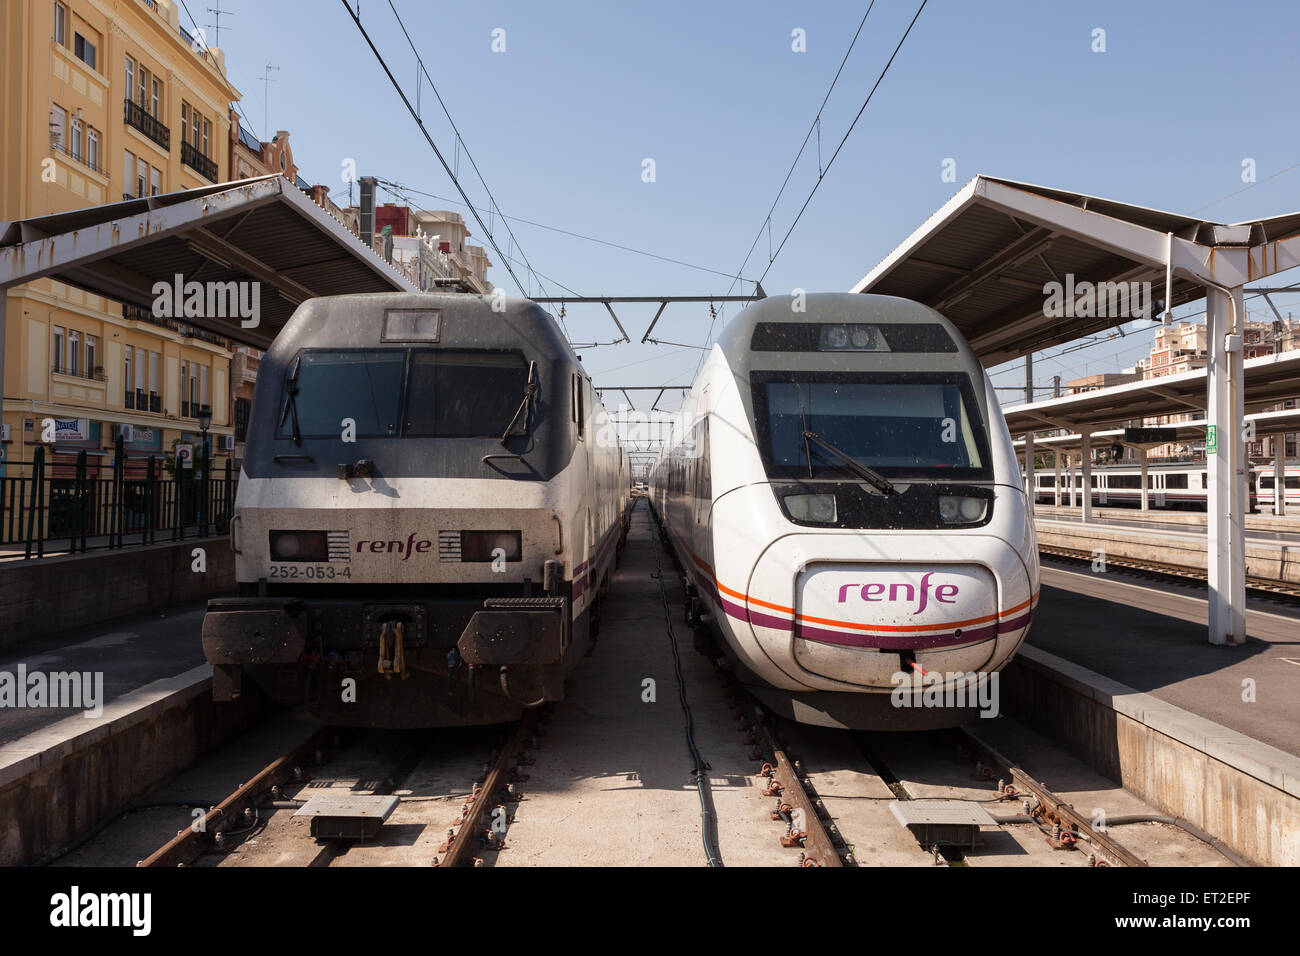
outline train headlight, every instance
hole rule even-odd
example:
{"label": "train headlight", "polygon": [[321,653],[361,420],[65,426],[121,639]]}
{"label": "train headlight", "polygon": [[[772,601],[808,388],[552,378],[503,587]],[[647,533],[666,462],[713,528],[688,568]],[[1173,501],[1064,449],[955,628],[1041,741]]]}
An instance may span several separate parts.
{"label": "train headlight", "polygon": [[824,325],[820,327],[818,351],[844,350],[853,351],[889,351],[888,347],[883,341],[878,326],[870,324],[855,323],[838,325]]}
{"label": "train headlight", "polygon": [[461,562],[489,562],[495,559],[494,553],[499,549],[504,552],[505,561],[517,562],[522,560],[521,531],[461,531]]}
{"label": "train headlight", "polygon": [[317,562],[326,562],[329,558],[327,533],[322,531],[291,531],[271,530],[269,534],[270,557],[274,561]]}
{"label": "train headlight", "polygon": [[783,497],[783,502],[788,513],[794,520],[829,524],[836,522],[837,516],[835,495],[829,494],[794,494]]}
{"label": "train headlight", "polygon": [[944,495],[938,497],[940,518],[945,524],[976,523],[984,518],[987,508],[987,500],[983,498],[967,496],[952,496]]}

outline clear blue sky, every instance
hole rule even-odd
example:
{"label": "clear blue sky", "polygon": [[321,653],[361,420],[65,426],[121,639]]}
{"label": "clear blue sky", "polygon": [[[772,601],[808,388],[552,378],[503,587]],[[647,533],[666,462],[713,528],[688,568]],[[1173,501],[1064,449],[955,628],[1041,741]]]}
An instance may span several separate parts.
{"label": "clear blue sky", "polygon": [[[1300,147],[1293,111],[1300,4],[1276,0],[1239,12],[1221,2],[931,1],[764,283],[767,292],[846,290],[977,172],[1012,178],[1229,222],[1299,209]],[[868,3],[784,3],[434,2],[393,0],[502,211],[734,275],[749,250]],[[291,130],[296,160],[307,179],[329,183],[343,199],[342,164],[440,196],[456,196],[452,186],[339,0],[224,0],[220,44],[254,130],[263,138],[263,66],[270,61],[269,128]],[[582,295],[722,294],[730,279],[514,223],[515,236],[535,268]],[[828,159],[913,15],[920,0],[878,0],[822,116],[822,156]],[[689,383],[699,351],[625,344],[584,353],[598,385]],[[1150,332],[1136,330],[1126,337],[1035,363],[1039,385],[1129,365],[1148,351]],[[363,22],[412,98],[417,66],[386,0],[361,0]],[[774,249],[817,179],[816,150],[807,150],[771,220]],[[655,335],[702,346],[710,324],[707,306],[670,306]],[[600,306],[571,308],[565,320],[574,341],[608,341],[616,331]],[[452,134],[426,85],[422,91],[423,115],[437,144],[451,154]],[[636,342],[655,309],[629,306],[619,312]],[[756,278],[769,264],[766,230],[743,273]],[[1242,160],[1256,160],[1258,185],[1204,209],[1242,187]],[[208,0],[185,0],[202,26],[212,23]],[[994,375],[999,385],[1021,384],[1024,373],[1013,368]],[[516,293],[497,255],[493,282]],[[487,201],[475,178],[462,179],[474,203]],[[1106,53],[1092,53],[1093,29],[1106,30]],[[941,181],[941,163],[956,160],[956,184]],[[791,31],[805,30],[807,52],[792,52]],[[656,161],[656,182],[641,181],[644,158]],[[491,51],[495,28],[505,30],[505,53]]]}

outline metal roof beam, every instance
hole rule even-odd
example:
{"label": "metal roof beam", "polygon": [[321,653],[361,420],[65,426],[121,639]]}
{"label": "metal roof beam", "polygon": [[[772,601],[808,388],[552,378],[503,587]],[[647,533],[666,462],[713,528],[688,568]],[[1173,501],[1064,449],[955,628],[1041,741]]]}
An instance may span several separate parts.
{"label": "metal roof beam", "polygon": [[[1026,233],[976,267],[966,276],[950,284],[929,299],[928,305],[941,312],[952,303],[969,294],[977,286],[988,279],[995,278],[999,272],[1015,267],[1025,260],[1038,254],[1055,236],[1051,229],[1040,227]],[[1029,284],[1034,288],[1042,289]]]}

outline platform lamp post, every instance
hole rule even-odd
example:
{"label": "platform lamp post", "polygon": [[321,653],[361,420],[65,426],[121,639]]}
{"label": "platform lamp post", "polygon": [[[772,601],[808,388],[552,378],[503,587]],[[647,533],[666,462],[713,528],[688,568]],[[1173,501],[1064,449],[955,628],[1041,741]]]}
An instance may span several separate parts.
{"label": "platform lamp post", "polygon": [[203,468],[200,476],[200,537],[206,537],[208,533],[209,501],[209,477],[211,469],[211,454],[209,432],[211,421],[211,411],[206,406],[202,406],[198,415],[201,434],[201,446],[203,458]]}

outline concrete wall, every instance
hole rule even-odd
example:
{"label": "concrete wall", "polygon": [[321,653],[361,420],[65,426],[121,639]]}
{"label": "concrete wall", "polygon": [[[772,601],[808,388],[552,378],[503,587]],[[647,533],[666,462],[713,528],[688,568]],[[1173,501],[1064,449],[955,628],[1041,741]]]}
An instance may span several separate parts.
{"label": "concrete wall", "polygon": [[206,664],[173,678],[156,681],[109,703],[99,717],[92,720],[78,714],[0,748],[0,867],[27,864],[49,850],[65,845],[109,815],[139,799],[204,754],[250,728],[271,708],[259,694],[251,693],[234,703],[214,703],[211,698],[210,667]]}
{"label": "concrete wall", "polygon": [[[1035,522],[1037,539],[1040,546],[1068,548],[1091,553],[1094,548],[1102,547],[1108,556],[1171,564],[1203,571],[1207,570],[1207,538],[1200,532],[1144,531],[1123,529],[1112,525],[1104,527],[1104,539],[1099,537],[1101,525],[1091,528],[1071,522],[1051,522],[1040,518]],[[1255,540],[1246,544],[1246,570],[1248,575],[1291,584],[1300,584],[1300,548],[1290,544]]]}
{"label": "concrete wall", "polygon": [[1219,839],[1248,860],[1263,866],[1300,866],[1300,759],[1036,648],[1026,647],[1003,673],[1003,698],[1006,714],[1065,746],[1068,750],[1167,815],[1183,818]]}
{"label": "concrete wall", "polygon": [[[231,593],[235,590],[234,557],[227,537],[206,538],[35,560],[13,560],[0,564],[0,646],[51,636],[64,631],[203,598]],[[206,571],[201,574],[192,570],[195,547],[205,551]]]}

